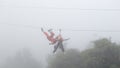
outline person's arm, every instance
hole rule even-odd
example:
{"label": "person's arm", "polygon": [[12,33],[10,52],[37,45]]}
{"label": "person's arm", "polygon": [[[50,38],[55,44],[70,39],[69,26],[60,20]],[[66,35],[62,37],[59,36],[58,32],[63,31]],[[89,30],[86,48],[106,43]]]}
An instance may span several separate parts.
{"label": "person's arm", "polygon": [[41,31],[44,32],[43,28],[41,28]]}
{"label": "person's arm", "polygon": [[63,41],[66,41],[70,39],[70,38],[66,39],[63,39]]}
{"label": "person's arm", "polygon": [[61,34],[61,29],[59,29],[59,34]]}

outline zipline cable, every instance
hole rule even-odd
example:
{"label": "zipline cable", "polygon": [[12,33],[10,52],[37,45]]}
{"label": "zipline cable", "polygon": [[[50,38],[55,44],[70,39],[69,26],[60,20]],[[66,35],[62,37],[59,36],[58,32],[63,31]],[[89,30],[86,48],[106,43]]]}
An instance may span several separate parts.
{"label": "zipline cable", "polygon": [[[84,9],[86,8],[62,8],[50,7],[9,7],[8,5],[8,8],[36,8],[41,9],[45,10],[43,9],[54,10],[77,10],[90,11],[120,11],[120,8],[115,8],[117,9],[111,8],[112,9],[102,8],[98,9],[94,8],[88,9],[89,8]],[[4,7],[3,5],[2,7]]]}
{"label": "zipline cable", "polygon": [[[63,31],[75,31],[88,32],[120,32],[120,30],[89,30],[85,29],[87,30],[79,29],[60,29]],[[7,25],[10,26],[21,27],[34,29],[40,29],[42,28],[38,26],[26,25],[21,24],[17,25],[19,24],[14,24],[4,23],[0,23],[1,24]],[[58,31],[58,29],[55,29],[55,31]]]}

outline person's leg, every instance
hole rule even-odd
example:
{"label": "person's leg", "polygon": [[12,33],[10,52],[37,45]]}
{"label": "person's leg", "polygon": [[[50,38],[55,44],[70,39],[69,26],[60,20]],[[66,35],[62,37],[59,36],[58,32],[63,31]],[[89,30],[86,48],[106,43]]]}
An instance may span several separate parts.
{"label": "person's leg", "polygon": [[41,30],[48,39],[50,37],[48,33],[43,30],[45,29],[41,28]]}
{"label": "person's leg", "polygon": [[63,53],[64,51],[64,49],[62,41],[59,45],[59,46],[62,51]]}
{"label": "person's leg", "polygon": [[52,29],[49,29],[48,32],[50,32],[50,36],[47,32],[46,33],[43,29],[42,27],[41,30],[45,35],[47,37],[51,37],[55,35],[52,31]]}
{"label": "person's leg", "polygon": [[56,46],[55,44],[54,47],[53,53],[55,53],[57,50],[59,46],[59,42],[56,42]]}
{"label": "person's leg", "polygon": [[46,37],[50,37],[47,32],[42,32],[44,33]]}

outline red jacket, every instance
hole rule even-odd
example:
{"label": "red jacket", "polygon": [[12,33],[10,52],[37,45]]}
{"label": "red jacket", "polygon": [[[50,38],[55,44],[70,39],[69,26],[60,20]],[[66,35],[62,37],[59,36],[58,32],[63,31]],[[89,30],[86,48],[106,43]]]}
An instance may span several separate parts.
{"label": "red jacket", "polygon": [[52,32],[50,32],[50,36],[47,32],[44,32],[44,33],[49,41],[53,44],[57,42],[55,41],[57,41],[54,37],[55,34]]}

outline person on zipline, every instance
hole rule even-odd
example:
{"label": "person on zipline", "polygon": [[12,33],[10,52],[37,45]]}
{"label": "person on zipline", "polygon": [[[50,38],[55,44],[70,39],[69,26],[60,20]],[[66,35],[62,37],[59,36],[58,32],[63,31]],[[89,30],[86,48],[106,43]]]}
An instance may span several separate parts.
{"label": "person on zipline", "polygon": [[56,38],[57,42],[56,43],[58,44],[54,45],[54,48],[53,53],[55,53],[57,51],[58,47],[62,50],[62,52],[66,51],[64,50],[63,41],[65,41],[69,40],[69,38],[67,39],[63,39],[61,35],[61,30],[59,30],[60,33],[59,34]]}
{"label": "person on zipline", "polygon": [[55,33],[51,31],[53,30],[51,29],[50,29],[47,31],[51,34],[50,35],[46,32],[42,29],[44,28],[41,28],[41,30],[45,35],[47,38],[51,43],[48,43],[51,45],[52,43],[52,45],[56,43],[57,41],[54,37]]}
{"label": "person on zipline", "polygon": [[54,36],[55,35],[53,31],[52,33],[52,29],[50,29],[47,31],[51,34],[50,35],[46,32],[42,29],[44,28],[41,28],[41,31],[45,34],[47,38],[51,43],[48,44],[52,45],[50,44],[54,45],[54,49],[53,52],[54,53],[57,51],[58,47],[64,52],[63,41],[70,40],[68,39],[63,39],[61,35],[61,29],[60,31],[59,29],[60,33],[55,39]]}

